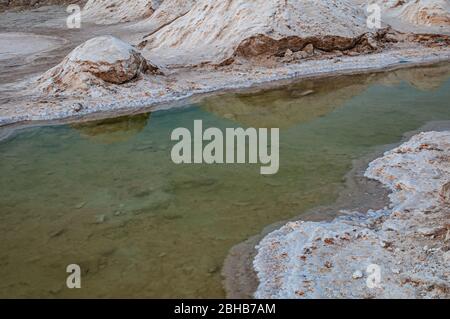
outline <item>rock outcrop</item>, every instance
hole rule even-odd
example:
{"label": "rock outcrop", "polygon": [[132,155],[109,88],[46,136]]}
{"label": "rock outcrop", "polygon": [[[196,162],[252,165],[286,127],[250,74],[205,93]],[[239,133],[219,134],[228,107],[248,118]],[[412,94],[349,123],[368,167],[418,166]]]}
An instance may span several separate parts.
{"label": "rock outcrop", "polygon": [[90,22],[97,24],[102,24],[106,25],[134,21],[150,17],[158,7],[163,0],[89,0],[84,7],[82,11],[82,18]]}
{"label": "rock outcrop", "polygon": [[97,89],[105,88],[109,85],[119,85],[130,81],[147,72],[159,73],[158,68],[145,60],[137,50],[130,45],[118,39],[111,36],[104,36],[91,39],[76,48],[58,65],[48,71],[38,79],[38,88],[45,93],[81,92],[92,93]]}
{"label": "rock outcrop", "polygon": [[381,182],[392,191],[390,208],[366,213],[351,212],[330,222],[291,222],[266,236],[257,247],[258,251],[254,264],[260,283],[256,293],[256,298],[450,298],[450,252],[450,192],[450,132],[423,132],[371,163],[366,173],[367,177]]}
{"label": "rock outcrop", "polygon": [[288,48],[294,52],[301,50],[309,45],[321,50],[348,49],[356,45],[368,31],[364,12],[349,0],[256,0],[252,1],[238,0],[213,1],[205,0],[196,0],[189,11],[177,18],[172,22],[147,36],[140,46],[147,57],[159,59],[166,59],[160,63],[171,64],[194,64],[209,63],[220,64],[235,56],[249,57],[284,54]]}

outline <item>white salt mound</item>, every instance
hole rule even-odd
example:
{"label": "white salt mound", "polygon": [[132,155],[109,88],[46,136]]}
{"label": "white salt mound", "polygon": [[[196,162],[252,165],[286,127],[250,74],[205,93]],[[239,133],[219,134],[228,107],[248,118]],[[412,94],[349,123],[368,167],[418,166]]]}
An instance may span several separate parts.
{"label": "white salt mound", "polygon": [[313,42],[317,46],[325,49],[338,48],[344,49],[354,43],[355,38],[369,31],[366,25],[365,12],[349,0],[256,0],[252,1],[240,0],[227,0],[221,1],[197,0],[189,11],[172,22],[149,35],[141,45],[144,49],[143,54],[147,57],[162,59],[160,63],[189,64],[196,64],[205,62],[220,63],[237,53],[243,55],[257,55],[265,53],[274,53],[291,48],[295,51],[302,49],[308,42]]}
{"label": "white salt mound", "polygon": [[105,87],[109,84],[123,84],[137,77],[141,74],[148,71],[157,72],[158,68],[147,62],[135,48],[128,44],[112,36],[101,36],[89,40],[76,48],[59,64],[45,73],[38,80],[40,90],[47,93],[60,93],[68,91],[81,91],[88,92],[100,87]]}
{"label": "white salt mound", "polygon": [[82,18],[93,23],[106,25],[139,20],[151,16],[156,9],[163,0],[89,0],[86,4],[82,11]]}

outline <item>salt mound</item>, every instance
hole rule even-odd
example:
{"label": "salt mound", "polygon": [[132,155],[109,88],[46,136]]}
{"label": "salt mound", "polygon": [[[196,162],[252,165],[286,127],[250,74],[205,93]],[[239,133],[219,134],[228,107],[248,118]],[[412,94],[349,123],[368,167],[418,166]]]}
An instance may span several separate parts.
{"label": "salt mound", "polygon": [[159,30],[161,28],[171,23],[191,10],[196,0],[164,0],[160,5],[150,17],[133,25],[139,29],[145,29],[148,34],[146,35],[148,36]]}
{"label": "salt mound", "polygon": [[164,57],[161,63],[197,64],[205,62],[220,63],[231,57],[235,54],[248,57],[266,54],[277,54],[285,51],[289,48],[294,51],[300,50],[308,44],[313,43],[315,47],[326,50],[351,48],[358,41],[358,37],[369,31],[366,26],[366,19],[363,10],[356,6],[349,0],[256,0],[252,1],[238,0],[213,1],[205,0],[197,0],[189,11],[171,23],[148,36],[141,45],[144,54],[149,57],[156,58]]}
{"label": "salt mound", "polygon": [[408,22],[419,25],[434,26],[450,26],[450,2],[447,0],[420,0],[418,1],[409,1],[407,4],[403,5],[403,9],[400,15],[402,19]]}
{"label": "salt mound", "polygon": [[105,87],[109,84],[122,84],[131,80],[143,73],[148,71],[157,72],[157,68],[146,61],[137,50],[130,45],[118,39],[111,36],[102,36],[91,39],[77,47],[58,65],[48,71],[42,76],[38,80],[40,90],[47,93],[58,93],[68,91],[79,91],[88,92],[96,88]]}
{"label": "salt mound", "polygon": [[[393,22],[394,24],[398,24],[398,22],[402,22],[417,26],[425,26],[429,27],[434,26],[450,26],[450,2],[447,0],[405,0],[401,1],[397,0],[377,0],[372,2],[379,4],[381,6],[383,13],[383,18],[388,22]],[[358,0],[360,2],[364,2],[359,0]]]}
{"label": "salt mound", "polygon": [[113,24],[123,22],[128,22],[146,18],[152,15],[155,10],[163,0],[89,0],[83,9],[82,14],[83,19],[99,24]]}
{"label": "salt mound", "polygon": [[139,133],[148,125],[150,117],[150,113],[141,114],[130,116],[123,116],[93,121],[71,124],[71,127],[78,131],[80,136],[93,142],[103,144],[110,144],[127,141]]}

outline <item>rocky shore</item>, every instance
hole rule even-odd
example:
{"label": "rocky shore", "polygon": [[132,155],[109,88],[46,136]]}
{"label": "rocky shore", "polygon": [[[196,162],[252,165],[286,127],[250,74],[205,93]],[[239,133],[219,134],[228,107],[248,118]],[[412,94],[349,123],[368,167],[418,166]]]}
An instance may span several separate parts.
{"label": "rocky shore", "polygon": [[[0,40],[7,44],[4,52],[0,51],[0,66],[7,66],[0,74],[3,83],[0,87],[0,125],[31,121],[77,118],[103,112],[129,112],[218,90],[248,87],[261,83],[283,79],[312,77],[373,71],[385,69],[450,61],[449,5],[442,1],[406,3],[395,6],[382,2],[384,23],[377,29],[370,29],[367,24],[367,3],[359,0],[301,1],[257,0],[253,1],[229,0],[222,3],[205,0],[190,1],[168,0],[161,1],[129,0],[125,1],[88,1],[81,11],[82,30],[68,30],[65,21],[67,14],[63,8],[53,9],[57,15],[45,14],[45,7],[21,12],[3,12],[0,27]],[[20,41],[7,41],[12,29],[25,38],[36,37],[37,41],[30,41],[25,64],[20,53]],[[53,41],[45,47],[37,47],[42,36]],[[58,58],[51,64],[47,56],[55,53]],[[40,72],[44,64],[53,66],[46,72]],[[394,28],[390,27],[391,21],[402,22]],[[105,47],[105,35],[109,40]]]}
{"label": "rocky shore", "polygon": [[341,211],[338,217],[331,221],[317,222],[291,222],[267,235],[257,246],[257,254],[253,263],[259,282],[255,295],[257,298],[448,298],[450,294],[450,274],[448,270],[450,263],[450,185],[450,131],[437,132],[431,131],[413,136],[409,141],[386,153],[382,157],[371,162],[365,174],[367,178],[379,181],[390,190],[390,206],[382,209],[365,211]]}
{"label": "rocky shore", "polygon": [[[246,1],[174,0],[78,1],[82,6],[82,30],[67,30],[65,0],[9,1],[0,2],[0,31],[0,127],[24,122],[58,120],[80,121],[102,114],[106,117],[175,105],[179,101],[196,95],[227,89],[244,88],[282,79],[323,77],[450,62],[450,3],[445,0],[391,1],[374,0],[370,3],[381,4],[383,21],[379,28],[373,29],[367,26],[366,0],[262,0]],[[247,287],[246,296],[260,298],[450,298],[450,131],[419,133],[370,164],[364,175],[373,182],[380,182],[390,193],[388,207],[378,207],[375,196],[367,196],[365,204],[354,209],[335,211],[327,221],[292,221],[267,234],[261,240],[254,238],[236,250],[240,265],[253,271],[254,281]],[[234,273],[234,283],[246,276]],[[9,132],[1,130],[0,141]],[[298,92],[305,96],[314,92]],[[58,4],[51,7],[40,7],[49,4]]]}

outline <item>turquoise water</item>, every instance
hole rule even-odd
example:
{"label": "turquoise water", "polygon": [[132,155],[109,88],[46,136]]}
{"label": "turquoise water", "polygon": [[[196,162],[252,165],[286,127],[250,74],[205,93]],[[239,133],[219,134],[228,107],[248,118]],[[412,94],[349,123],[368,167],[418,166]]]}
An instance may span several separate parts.
{"label": "turquoise water", "polygon": [[[81,124],[33,127],[20,131],[0,143],[0,297],[223,297],[220,270],[227,253],[232,246],[260,232],[262,228],[276,221],[288,219],[316,206],[333,203],[344,184],[343,177],[351,168],[352,161],[370,153],[376,146],[398,142],[405,132],[417,129],[429,121],[450,119],[450,69],[448,65],[413,69],[370,75],[347,76],[289,84],[278,88],[222,94],[207,98],[196,104],[170,110]],[[280,171],[274,176],[259,175],[260,165],[174,165],[170,159],[172,129],[179,127],[192,128],[195,119],[202,119],[204,127],[280,127]],[[80,264],[82,271],[82,289],[72,290],[66,288],[66,265]]]}

